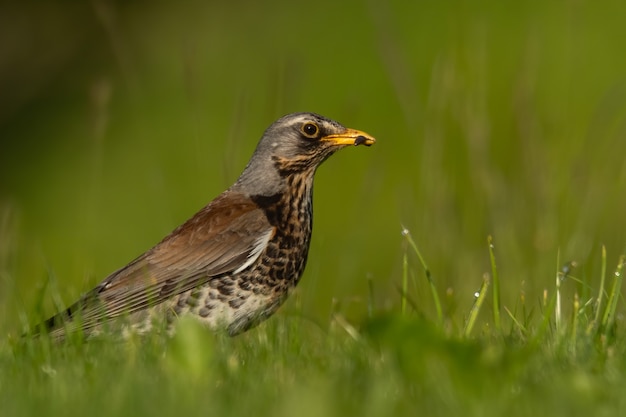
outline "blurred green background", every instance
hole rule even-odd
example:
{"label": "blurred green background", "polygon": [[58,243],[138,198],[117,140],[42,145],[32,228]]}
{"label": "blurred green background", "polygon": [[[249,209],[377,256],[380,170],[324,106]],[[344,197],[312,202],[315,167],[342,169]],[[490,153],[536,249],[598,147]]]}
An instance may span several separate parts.
{"label": "blurred green background", "polygon": [[[325,326],[332,308],[340,309],[353,321],[366,315],[369,303],[380,309],[398,309],[404,250],[401,228],[408,227],[427,261],[453,322],[460,325],[485,272],[490,270],[486,239],[493,234],[503,289],[503,304],[513,311],[523,297],[535,308],[544,288],[551,288],[559,264],[575,259],[580,266],[574,272],[584,283],[566,283],[565,291],[585,293],[586,283],[598,282],[601,244],[607,247],[610,268],[625,249],[624,218],[626,211],[626,54],[624,50],[626,5],[620,1],[545,1],[320,1],[303,3],[283,1],[83,2],[27,1],[0,4],[0,315],[0,328],[14,331],[19,313],[31,313],[48,275],[57,282],[46,290],[44,313],[55,312],[51,294],[57,291],[66,304],[155,243],[231,184],[243,169],[264,129],[279,116],[296,111],[314,111],[376,136],[376,146],[343,150],[320,167],[316,181],[314,234],[308,266],[298,291],[278,314],[300,314]],[[410,257],[411,269],[419,280],[411,296],[426,315],[434,312],[416,260]]]}

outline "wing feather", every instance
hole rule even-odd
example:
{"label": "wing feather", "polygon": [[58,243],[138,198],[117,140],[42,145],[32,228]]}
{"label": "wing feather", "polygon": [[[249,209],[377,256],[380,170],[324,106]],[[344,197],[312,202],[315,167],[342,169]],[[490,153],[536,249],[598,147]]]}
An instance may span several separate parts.
{"label": "wing feather", "polygon": [[129,314],[159,303],[166,299],[194,288],[222,275],[240,271],[251,265],[262,252],[274,233],[274,228],[268,221],[263,210],[248,198],[240,193],[226,191],[154,247],[111,275],[62,314],[57,315],[46,322],[49,329],[58,328],[61,316],[70,321],[79,310],[83,328],[89,329],[101,322],[125,314]]}

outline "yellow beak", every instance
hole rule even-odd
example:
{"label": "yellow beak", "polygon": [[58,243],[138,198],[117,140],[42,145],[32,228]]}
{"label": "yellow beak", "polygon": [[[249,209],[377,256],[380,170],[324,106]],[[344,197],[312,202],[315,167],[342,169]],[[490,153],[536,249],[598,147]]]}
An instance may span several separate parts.
{"label": "yellow beak", "polygon": [[321,138],[321,141],[331,142],[335,145],[345,146],[349,145],[353,145],[357,146],[362,144],[366,146],[370,146],[376,142],[375,138],[368,134],[364,132],[358,130],[352,129],[346,129],[346,131],[342,133],[325,136]]}

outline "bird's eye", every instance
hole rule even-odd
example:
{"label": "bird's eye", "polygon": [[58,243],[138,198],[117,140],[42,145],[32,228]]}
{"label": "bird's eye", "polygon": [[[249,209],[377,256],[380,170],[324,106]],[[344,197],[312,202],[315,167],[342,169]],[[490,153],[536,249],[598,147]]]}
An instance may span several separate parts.
{"label": "bird's eye", "polygon": [[301,129],[302,133],[308,137],[312,138],[316,137],[319,131],[319,129],[317,125],[313,123],[305,123],[302,127]]}

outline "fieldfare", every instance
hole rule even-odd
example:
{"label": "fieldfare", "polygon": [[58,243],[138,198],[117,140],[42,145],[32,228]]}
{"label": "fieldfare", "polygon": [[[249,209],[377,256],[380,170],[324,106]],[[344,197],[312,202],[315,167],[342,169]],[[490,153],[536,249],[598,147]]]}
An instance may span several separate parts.
{"label": "fieldfare", "polygon": [[244,171],[234,184],[151,249],[111,275],[65,310],[42,323],[43,328],[54,338],[63,338],[71,329],[82,329],[86,335],[99,331],[104,323],[121,316],[126,316],[134,329],[148,329],[157,317],[170,324],[175,317],[188,313],[217,330],[222,329],[233,335],[246,331],[274,313],[299,281],[306,264],[312,229],[312,198],[314,174],[318,166],[336,151],[350,145],[372,145],[376,139],[363,132],[347,128],[334,121],[313,113],[293,113],[280,118],[265,131]]}

